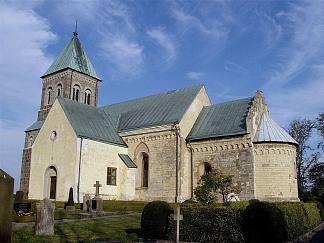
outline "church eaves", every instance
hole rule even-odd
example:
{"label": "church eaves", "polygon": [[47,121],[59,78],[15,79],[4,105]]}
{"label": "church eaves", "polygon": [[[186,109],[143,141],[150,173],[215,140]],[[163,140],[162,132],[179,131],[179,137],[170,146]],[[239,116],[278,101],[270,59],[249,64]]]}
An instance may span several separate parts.
{"label": "church eaves", "polygon": [[90,76],[96,79],[100,80],[92,64],[80,42],[77,33],[74,33],[72,39],[48,69],[42,77],[44,77],[62,70],[69,68],[73,70],[77,71]]}
{"label": "church eaves", "polygon": [[253,97],[242,99],[227,102],[204,107],[200,113],[187,139],[190,141],[202,139],[215,138],[230,136],[242,135],[247,133],[246,118],[249,110],[252,104]]}

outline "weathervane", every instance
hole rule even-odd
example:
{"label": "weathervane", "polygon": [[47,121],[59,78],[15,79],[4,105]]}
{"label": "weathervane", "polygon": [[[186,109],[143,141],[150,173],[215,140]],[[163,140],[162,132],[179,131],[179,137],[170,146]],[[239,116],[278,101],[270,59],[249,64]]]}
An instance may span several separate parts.
{"label": "weathervane", "polygon": [[77,21],[76,19],[75,26],[75,31],[73,33],[74,36],[77,36],[78,35],[77,30]]}

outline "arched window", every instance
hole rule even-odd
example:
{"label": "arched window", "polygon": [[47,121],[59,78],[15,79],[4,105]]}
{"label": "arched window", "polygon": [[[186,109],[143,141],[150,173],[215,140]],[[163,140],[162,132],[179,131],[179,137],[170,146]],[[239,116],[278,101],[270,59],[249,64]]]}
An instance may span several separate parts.
{"label": "arched window", "polygon": [[142,166],[143,170],[142,179],[142,187],[148,187],[148,181],[149,165],[149,158],[147,154],[143,152],[142,155],[143,159],[142,160]]}
{"label": "arched window", "polygon": [[49,87],[48,90],[47,95],[48,93],[48,97],[47,104],[50,104],[52,100],[52,96],[51,98],[52,94],[52,87]]}
{"label": "arched window", "polygon": [[212,168],[210,164],[208,162],[204,162],[204,174],[208,174],[212,172]]}
{"label": "arched window", "polygon": [[80,91],[80,87],[78,85],[74,85],[73,88],[72,100],[74,100],[78,102],[80,97],[79,98]]}
{"label": "arched window", "polygon": [[62,84],[58,84],[57,87],[57,95],[58,97],[62,95]]}
{"label": "arched window", "polygon": [[31,147],[33,143],[34,139],[33,136],[30,136],[29,138],[29,142],[28,147]]}
{"label": "arched window", "polygon": [[91,103],[91,91],[88,89],[87,89],[84,94],[84,103],[88,105],[92,104]]}

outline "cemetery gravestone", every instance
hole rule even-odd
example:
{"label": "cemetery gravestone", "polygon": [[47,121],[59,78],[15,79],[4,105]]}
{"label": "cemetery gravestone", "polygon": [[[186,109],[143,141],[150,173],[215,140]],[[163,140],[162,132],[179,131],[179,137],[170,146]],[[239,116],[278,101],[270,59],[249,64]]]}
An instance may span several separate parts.
{"label": "cemetery gravestone", "polygon": [[12,222],[11,224],[12,218],[13,194],[14,180],[10,175],[9,175],[2,170],[0,168],[0,242],[7,243],[7,242],[11,242],[12,228]]}
{"label": "cemetery gravestone", "polygon": [[74,188],[70,187],[68,201],[65,205],[65,209],[68,211],[72,211],[75,210],[74,202],[73,197],[73,189]]}
{"label": "cemetery gravestone", "polygon": [[96,187],[96,192],[95,196],[92,200],[91,206],[91,210],[99,212],[103,211],[103,200],[100,196],[99,193],[99,189],[102,185],[98,182],[100,181],[96,181],[96,183],[94,185],[95,189]]}
{"label": "cemetery gravestone", "polygon": [[31,209],[31,203],[25,202],[24,203],[25,195],[23,191],[17,191],[15,196],[14,205],[14,209],[18,217],[19,216],[28,216],[32,214]]}
{"label": "cemetery gravestone", "polygon": [[35,230],[35,234],[38,235],[54,235],[54,216],[55,204],[50,201],[49,199],[45,198],[45,199],[36,204],[37,211],[36,215]]}
{"label": "cemetery gravestone", "polygon": [[91,198],[89,194],[85,194],[83,198],[83,210],[89,212],[90,210],[91,202]]}

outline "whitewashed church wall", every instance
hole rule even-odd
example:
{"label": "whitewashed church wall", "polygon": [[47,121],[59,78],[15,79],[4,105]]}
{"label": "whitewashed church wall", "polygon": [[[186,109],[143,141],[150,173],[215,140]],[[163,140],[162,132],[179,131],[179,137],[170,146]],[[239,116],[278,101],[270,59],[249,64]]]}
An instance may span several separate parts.
{"label": "whitewashed church wall", "polygon": [[[94,185],[98,180],[102,186],[100,189],[100,195],[107,200],[133,200],[135,192],[135,175],[136,169],[132,168],[128,168],[117,154],[128,154],[127,148],[109,144],[86,139],[83,139],[82,144],[82,149],[80,167],[80,201],[82,202],[84,193],[93,196],[95,195],[95,189]],[[112,167],[117,168],[117,180],[116,185],[107,185],[107,167]]]}
{"label": "whitewashed church wall", "polygon": [[181,137],[186,138],[190,132],[193,126],[203,107],[206,106],[211,105],[211,103],[207,93],[204,87],[202,87],[200,91],[198,93],[196,97],[184,115],[179,124]]}
{"label": "whitewashed church wall", "polygon": [[[63,110],[57,100],[52,107],[35,141],[32,147],[33,151],[31,158],[31,165],[29,189],[29,199],[43,199],[48,192],[48,188],[45,188],[45,173],[46,169],[53,165],[56,168],[57,172],[56,200],[62,201],[66,201],[68,197],[68,193],[71,186],[75,189],[75,166],[77,155],[77,139],[75,134],[65,115]],[[53,131],[56,131],[57,137],[53,140],[50,138]]]}
{"label": "whitewashed church wall", "polygon": [[254,144],[255,168],[256,196],[259,200],[276,201],[298,201],[297,177],[296,170],[296,149],[295,145],[276,143],[264,143],[260,144]]}

